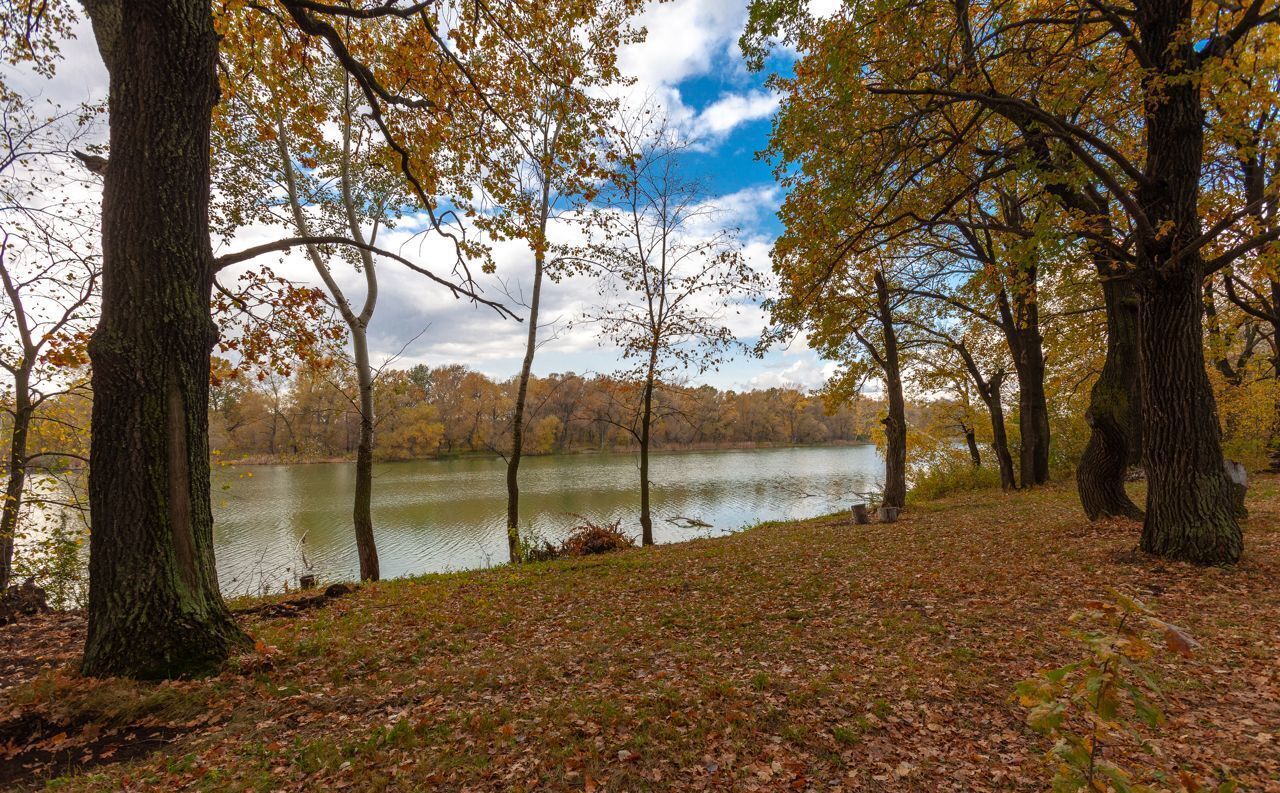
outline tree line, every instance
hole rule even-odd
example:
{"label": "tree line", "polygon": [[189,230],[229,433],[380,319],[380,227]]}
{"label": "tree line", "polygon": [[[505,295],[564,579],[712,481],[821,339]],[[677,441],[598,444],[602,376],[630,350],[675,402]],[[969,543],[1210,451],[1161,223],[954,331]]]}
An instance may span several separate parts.
{"label": "tree line", "polygon": [[[211,389],[210,444],[221,461],[299,461],[354,458],[360,438],[357,376],[350,365],[302,368],[288,378],[279,375],[217,379]],[[456,364],[384,370],[375,380],[373,392],[377,422],[376,460],[406,460],[463,454],[505,455],[509,452],[520,376],[499,380]],[[829,412],[822,397],[797,386],[739,391],[658,382],[654,390],[652,440],[656,449],[696,449],[740,446],[869,442],[879,402],[867,397]],[[614,376],[560,373],[527,379],[522,451],[526,454],[627,451],[639,449],[631,429],[639,424],[640,384]]]}

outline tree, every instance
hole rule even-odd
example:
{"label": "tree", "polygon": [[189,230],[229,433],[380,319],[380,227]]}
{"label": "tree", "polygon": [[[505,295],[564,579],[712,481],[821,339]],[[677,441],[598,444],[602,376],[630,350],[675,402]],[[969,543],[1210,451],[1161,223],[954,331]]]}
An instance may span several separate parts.
{"label": "tree", "polygon": [[[244,638],[219,595],[213,563],[209,504],[207,406],[213,327],[210,317],[210,296],[215,269],[298,243],[289,240],[214,259],[209,240],[210,126],[217,95],[217,38],[211,6],[191,0],[83,0],[110,78],[110,154],[103,194],[103,317],[90,343],[95,393],[90,482],[92,521],[88,634],[82,668],[85,673],[159,677],[185,674],[215,664]],[[349,7],[281,0],[291,29],[319,38],[358,84],[374,124],[386,139],[417,199],[428,209],[435,205],[428,191],[434,186],[411,155],[412,138],[386,108],[439,109],[442,93],[473,98],[477,71],[453,69],[457,57],[434,29],[439,18],[420,13],[437,5]],[[501,35],[502,17],[461,14],[452,39],[472,44],[480,31]],[[449,66],[439,80],[419,81],[407,90],[398,76],[391,91],[379,74],[402,74],[406,66],[433,68]],[[41,4],[32,18],[41,35],[67,11],[61,4]],[[336,18],[362,34],[381,29],[386,35],[345,37],[330,22]],[[493,85],[504,64],[493,58],[490,76],[479,85]],[[390,39],[390,59],[373,58]],[[249,9],[278,23],[276,11]],[[315,239],[310,242],[353,243],[344,239]]]}
{"label": "tree", "polygon": [[864,257],[838,277],[823,279],[820,284],[810,279],[815,266],[821,267],[830,251],[811,246],[812,237],[791,234],[791,226],[775,244],[773,254],[774,269],[780,279],[781,295],[769,303],[776,338],[806,332],[809,344],[823,357],[838,364],[838,372],[828,381],[825,391],[829,404],[847,403],[857,398],[870,377],[874,376],[884,384],[885,415],[879,420],[883,427],[885,467],[882,501],[884,506],[903,508],[906,501],[907,445],[906,405],[903,387],[904,353],[919,342],[901,338],[904,317],[913,296],[902,287],[888,257]]}
{"label": "tree", "polygon": [[524,351],[511,416],[511,445],[506,457],[507,514],[506,521],[510,562],[519,562],[519,469],[525,446],[528,391],[538,339],[544,277],[558,278],[565,273],[555,260],[548,261],[550,225],[592,200],[598,182],[609,175],[593,149],[607,132],[607,123],[618,104],[602,95],[601,89],[619,81],[615,55],[620,44],[638,39],[640,35],[627,27],[628,18],[641,7],[637,0],[600,0],[589,18],[565,12],[578,4],[569,0],[541,4],[551,23],[526,51],[531,57],[520,63],[522,71],[509,77],[525,86],[525,91],[494,98],[502,124],[477,179],[490,210],[474,212],[476,225],[501,237],[526,240],[532,259],[532,284],[527,298],[528,322]]}
{"label": "tree", "polygon": [[[1206,157],[1202,84],[1233,54],[1280,21],[1280,10],[1259,0],[1238,7],[1139,0],[1133,2],[1002,6],[998,13],[973,3],[906,3],[888,1],[849,7],[821,24],[804,15],[787,35],[822,54],[797,73],[822,76],[824,64],[847,95],[872,108],[879,131],[911,141],[923,156],[906,161],[883,155],[875,212],[893,211],[894,181],[958,150],[992,163],[991,173],[1018,166],[1035,175],[1072,215],[1072,231],[1091,243],[1103,284],[1129,283],[1137,300],[1137,356],[1143,414],[1142,445],[1149,486],[1141,547],[1152,553],[1204,564],[1234,563],[1243,548],[1223,461],[1213,396],[1204,370],[1200,295],[1202,278],[1274,239],[1274,233],[1245,230],[1247,204],[1202,216],[1200,203],[1202,168]],[[797,16],[791,3],[757,2],[746,43],[758,53],[766,37]],[[1230,239],[1209,258],[1205,247]],[[1123,457],[1115,449],[1106,456],[1113,465]],[[1111,293],[1109,309],[1124,307]]]}
{"label": "tree", "polygon": [[8,478],[0,509],[0,598],[8,590],[13,566],[15,541],[26,496],[28,468],[35,458],[79,457],[69,448],[31,442],[42,424],[55,424],[56,418],[41,413],[46,401],[83,390],[84,382],[72,369],[82,366],[98,275],[98,262],[92,238],[93,210],[70,199],[57,197],[66,186],[58,184],[57,167],[73,161],[72,151],[94,113],[91,107],[68,112],[55,107],[46,115],[37,112],[27,99],[0,86],[0,285],[4,289],[0,299],[0,365],[10,378],[4,389],[4,407],[9,416],[9,442],[4,468]]}
{"label": "tree", "polygon": [[652,108],[647,108],[622,122],[616,134],[612,158],[620,164],[591,217],[593,242],[566,255],[566,259],[589,271],[598,279],[601,307],[588,311],[584,319],[601,327],[603,337],[620,347],[622,360],[635,362],[625,376],[635,379],[640,391],[629,421],[611,420],[632,435],[639,444],[640,516],[643,545],[654,544],[650,499],[649,459],[655,409],[655,392],[662,380],[682,371],[704,372],[717,364],[725,351],[739,345],[723,314],[739,301],[752,298],[760,281],[746,262],[731,230],[714,227],[715,209],[700,186],[682,175],[679,161],[687,146]]}

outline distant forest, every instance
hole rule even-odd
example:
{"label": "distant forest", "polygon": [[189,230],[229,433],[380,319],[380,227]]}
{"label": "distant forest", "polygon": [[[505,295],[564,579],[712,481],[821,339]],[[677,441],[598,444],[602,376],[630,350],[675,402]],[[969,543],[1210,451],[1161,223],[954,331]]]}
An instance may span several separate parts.
{"label": "distant forest", "polygon": [[[210,407],[211,448],[224,460],[312,460],[350,457],[359,443],[359,417],[354,374],[340,367],[328,369],[303,368],[288,378],[277,376],[215,378]],[[864,398],[828,413],[821,396],[793,386],[728,392],[709,386],[663,384],[657,391],[653,439],[656,448],[682,449],[781,444],[851,443],[872,440],[880,402]],[[512,404],[515,397],[516,377],[501,382],[459,364],[431,368],[426,366],[382,371],[375,384],[378,459],[401,460],[467,453],[507,452],[510,448]],[[638,419],[634,395],[638,384],[607,376],[566,373],[531,378],[523,446],[526,454],[542,454],[633,449]]]}

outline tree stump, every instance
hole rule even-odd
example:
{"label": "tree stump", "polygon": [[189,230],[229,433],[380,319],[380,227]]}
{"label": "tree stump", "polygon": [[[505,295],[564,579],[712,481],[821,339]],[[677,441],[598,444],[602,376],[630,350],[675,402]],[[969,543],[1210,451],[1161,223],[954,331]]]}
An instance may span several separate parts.
{"label": "tree stump", "polygon": [[307,590],[315,588],[317,584],[317,576],[313,573],[308,573],[300,576],[299,579],[299,587],[303,590]]}
{"label": "tree stump", "polygon": [[851,507],[852,520],[854,524],[861,525],[869,523],[869,517],[866,503],[854,503]]}
{"label": "tree stump", "polygon": [[0,592],[0,625],[4,625],[17,622],[20,617],[50,612],[45,590],[35,584],[33,579],[28,578],[23,584],[11,586],[4,592]]}
{"label": "tree stump", "polygon": [[887,506],[881,506],[878,511],[878,518],[881,523],[892,523],[896,521],[899,511],[899,507]]}

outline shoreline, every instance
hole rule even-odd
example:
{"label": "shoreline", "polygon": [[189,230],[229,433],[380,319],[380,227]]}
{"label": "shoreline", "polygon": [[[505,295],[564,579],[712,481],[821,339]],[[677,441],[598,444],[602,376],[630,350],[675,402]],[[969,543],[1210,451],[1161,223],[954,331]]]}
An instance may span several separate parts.
{"label": "shoreline", "polygon": [[[749,451],[779,449],[802,449],[847,448],[874,445],[873,441],[869,440],[839,441],[823,443],[784,443],[762,442],[681,446],[650,449],[651,454],[673,454],[724,451]],[[252,457],[248,456],[235,459],[221,459],[221,455],[214,454],[210,457],[216,466],[287,466],[355,463],[354,457],[334,457],[289,459]],[[445,454],[413,458],[389,460],[375,460],[375,464],[392,464],[422,462],[440,462],[471,459],[500,460],[504,459],[501,455],[490,452],[471,451],[454,454]],[[523,459],[634,454],[638,453],[639,448],[612,448],[607,450],[591,449],[581,449],[543,454],[522,454]]]}

